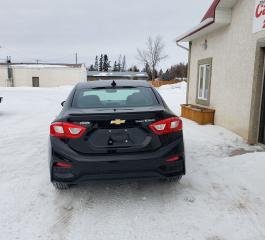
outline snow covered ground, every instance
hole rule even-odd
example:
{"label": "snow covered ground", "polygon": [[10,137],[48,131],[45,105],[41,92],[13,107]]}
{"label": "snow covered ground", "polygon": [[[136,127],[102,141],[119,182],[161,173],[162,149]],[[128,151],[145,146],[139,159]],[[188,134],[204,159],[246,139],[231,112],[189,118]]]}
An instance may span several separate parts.
{"label": "snow covered ground", "polygon": [[[240,137],[218,126],[200,126],[188,120],[184,120],[184,129],[187,160],[187,174],[179,184],[173,183],[164,183],[157,181],[129,181],[95,182],[73,188],[65,192],[57,192],[49,182],[47,155],[47,147],[49,124],[61,108],[60,104],[70,91],[72,87],[63,87],[50,89],[16,88],[10,89],[0,88],[0,95],[4,97],[4,101],[0,105],[0,239],[7,240],[21,239],[70,240],[99,239],[128,240],[135,239],[170,240],[174,239],[189,240],[265,240],[265,155],[261,147],[249,146],[243,142]],[[159,90],[171,108],[179,114],[180,110],[179,105],[185,102],[185,83],[171,86],[163,86]]]}

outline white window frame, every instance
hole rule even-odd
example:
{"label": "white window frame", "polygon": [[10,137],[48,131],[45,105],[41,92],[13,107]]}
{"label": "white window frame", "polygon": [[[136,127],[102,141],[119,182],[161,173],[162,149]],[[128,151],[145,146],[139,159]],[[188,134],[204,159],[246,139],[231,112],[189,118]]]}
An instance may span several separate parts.
{"label": "white window frame", "polygon": [[[198,60],[197,78],[196,95],[196,103],[200,105],[209,106],[210,106],[211,85],[212,78],[213,58],[206,58],[204,59]],[[207,68],[209,70],[208,75],[207,73],[208,78],[206,78],[206,72]],[[200,94],[200,84],[202,84],[202,91]],[[202,76],[202,82],[201,79],[200,79]],[[207,98],[204,96],[207,95]],[[201,70],[202,67],[202,72]]]}
{"label": "white window frame", "polygon": [[[203,100],[205,101],[209,100],[209,83],[206,87],[206,71],[208,66],[210,70],[211,69],[211,65],[209,64],[200,64],[199,67],[199,73],[198,90],[198,98],[199,100]],[[200,88],[201,84],[201,80],[202,78],[202,93]],[[207,90],[208,90],[207,94],[207,98],[204,97]],[[208,77],[210,78],[210,73],[209,73]],[[208,84],[210,81],[210,79],[209,80],[208,78]],[[202,75],[203,73],[203,79],[202,77],[201,79]],[[202,68],[202,72],[201,70]]]}

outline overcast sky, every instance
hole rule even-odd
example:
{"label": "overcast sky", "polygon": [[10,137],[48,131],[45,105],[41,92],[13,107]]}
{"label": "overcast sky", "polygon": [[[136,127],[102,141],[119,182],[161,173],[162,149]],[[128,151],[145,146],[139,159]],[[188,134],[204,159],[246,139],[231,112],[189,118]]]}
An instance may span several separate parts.
{"label": "overcast sky", "polygon": [[37,59],[48,62],[74,62],[75,57],[74,55],[77,51],[79,61],[88,65],[94,62],[95,55],[103,53],[107,53],[112,61],[112,63],[118,58],[119,54],[126,55],[128,66],[136,64],[142,67],[136,59],[137,54],[136,48],[144,48],[146,40],[149,36],[154,36],[158,35],[162,36],[166,47],[164,52],[170,57],[161,64],[163,68],[180,62],[187,61],[187,55],[185,51],[177,48],[174,39],[179,35],[198,24],[212,1],[212,0],[189,1],[181,0],[137,0],[133,1],[125,0],[92,0],[47,0],[43,1],[33,0],[12,0],[8,1],[1,1],[0,18],[0,61],[3,61],[9,54],[15,61],[34,61]]}

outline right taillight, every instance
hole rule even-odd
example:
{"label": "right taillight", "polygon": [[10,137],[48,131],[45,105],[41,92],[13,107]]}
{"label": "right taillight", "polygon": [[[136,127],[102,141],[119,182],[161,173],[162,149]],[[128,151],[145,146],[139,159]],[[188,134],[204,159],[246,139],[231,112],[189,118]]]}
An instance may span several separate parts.
{"label": "right taillight", "polygon": [[55,162],[53,166],[60,168],[71,168],[74,166],[72,164],[68,163],[60,162],[56,162],[56,164]]}
{"label": "right taillight", "polygon": [[167,134],[180,131],[182,130],[182,121],[181,119],[176,117],[171,117],[173,118],[168,118],[151,124],[149,127],[155,134],[160,135]]}
{"label": "right taillight", "polygon": [[66,122],[54,122],[56,123],[52,123],[50,127],[50,135],[55,137],[62,138],[67,138],[74,139],[79,138],[83,135],[86,130],[86,128],[82,126]]}

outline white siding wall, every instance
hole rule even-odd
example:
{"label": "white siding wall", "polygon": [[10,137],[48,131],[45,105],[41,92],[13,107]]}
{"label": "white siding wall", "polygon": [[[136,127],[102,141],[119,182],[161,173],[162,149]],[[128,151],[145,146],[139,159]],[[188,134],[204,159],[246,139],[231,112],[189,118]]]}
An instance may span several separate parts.
{"label": "white siding wall", "polygon": [[[265,36],[265,31],[255,34],[252,33],[252,18],[254,10],[254,0],[240,0],[235,6],[232,12],[232,22],[229,26],[208,35],[200,39],[194,40],[192,43],[190,74],[189,103],[195,104],[197,84],[197,72],[198,60],[211,57],[213,58],[213,66],[211,88],[210,107],[216,109],[216,113],[215,120],[216,124],[223,126],[237,133],[247,140],[248,134],[253,80],[255,55],[257,39]],[[208,49],[204,50],[200,45],[206,38],[208,41]]]}
{"label": "white siding wall", "polygon": [[5,66],[0,65],[0,87],[6,87],[7,85],[7,77],[8,79],[7,67]]}
{"label": "white siding wall", "polygon": [[57,67],[45,68],[35,68],[37,67],[30,68],[19,66],[13,66],[14,83],[15,87],[28,86],[32,86],[32,77],[39,77],[39,81],[40,87],[53,87],[65,85],[73,85],[77,83],[86,81],[86,71],[85,67],[79,68],[65,67],[61,67],[55,68]]}

